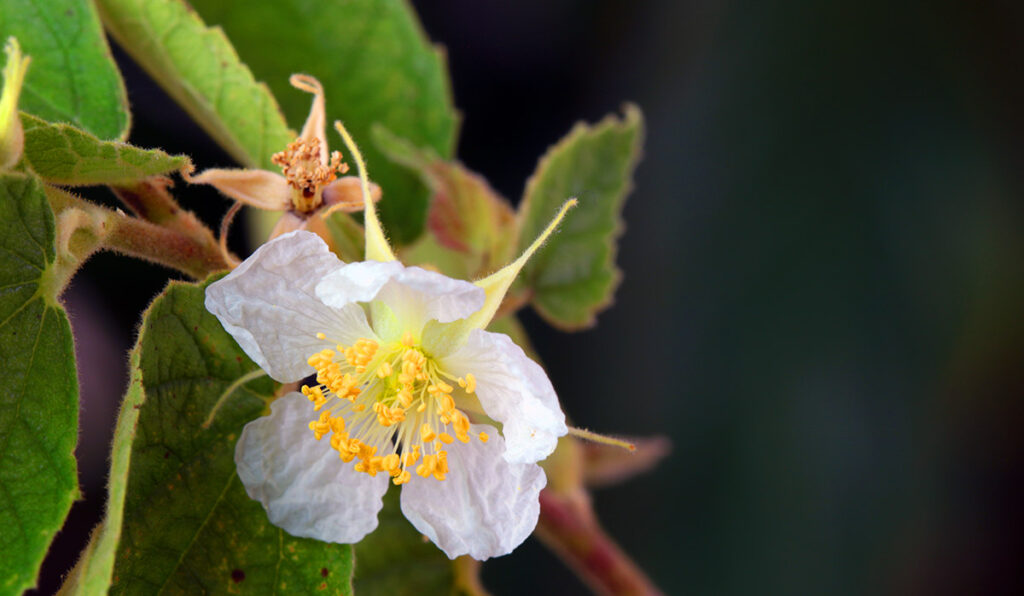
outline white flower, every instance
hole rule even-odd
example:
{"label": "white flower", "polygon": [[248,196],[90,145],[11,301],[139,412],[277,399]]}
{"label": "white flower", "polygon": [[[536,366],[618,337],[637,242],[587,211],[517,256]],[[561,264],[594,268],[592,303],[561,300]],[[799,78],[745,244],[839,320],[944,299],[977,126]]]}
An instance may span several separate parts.
{"label": "white flower", "polygon": [[567,428],[554,391],[544,371],[506,336],[485,331],[515,275],[564,214],[570,203],[520,260],[474,284],[397,262],[385,240],[371,202],[359,152],[343,128],[339,127],[359,165],[365,195],[368,261],[346,264],[337,259],[319,237],[306,231],[290,232],[264,245],[229,275],[207,288],[206,305],[253,360],[279,382],[295,382],[314,374],[317,381],[271,403],[271,414],[247,424],[236,446],[238,473],[249,495],[262,503],[272,522],[294,535],[341,543],[357,542],[374,528],[389,481],[402,486],[401,509],[410,522],[452,558],[466,553],[480,560],[509,553],[533,531],[539,515],[538,494],[547,481],[537,462],[550,454]]}

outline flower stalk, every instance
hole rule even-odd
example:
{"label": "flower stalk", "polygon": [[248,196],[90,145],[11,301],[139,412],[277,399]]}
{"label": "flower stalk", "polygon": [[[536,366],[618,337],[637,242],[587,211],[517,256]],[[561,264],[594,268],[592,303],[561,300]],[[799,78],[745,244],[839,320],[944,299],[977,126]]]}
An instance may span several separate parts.
{"label": "flower stalk", "polygon": [[663,594],[602,528],[595,515],[587,492],[581,488],[568,492],[558,492],[552,488],[546,488],[540,492],[540,516],[535,535],[564,561],[595,593],[611,595],[658,595]]}
{"label": "flower stalk", "polygon": [[196,279],[202,279],[214,272],[231,269],[211,233],[186,233],[174,227],[166,227],[93,204],[61,189],[47,186],[46,193],[57,219],[58,257],[51,279],[55,290],[62,289],[86,259],[98,250],[109,250],[169,267]]}

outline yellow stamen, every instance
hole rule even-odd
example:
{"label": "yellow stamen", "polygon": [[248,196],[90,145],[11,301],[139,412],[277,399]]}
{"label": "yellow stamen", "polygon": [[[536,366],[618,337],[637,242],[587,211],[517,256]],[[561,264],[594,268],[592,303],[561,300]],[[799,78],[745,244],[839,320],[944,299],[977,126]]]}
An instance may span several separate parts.
{"label": "yellow stamen", "polygon": [[[444,480],[448,474],[447,445],[471,442],[469,417],[457,407],[453,386],[444,379],[456,379],[442,370],[416,343],[411,333],[403,333],[401,342],[382,345],[371,339],[361,338],[349,346],[339,345],[336,350],[324,349],[309,357],[308,362],[316,372],[317,386],[302,386],[301,391],[313,404],[314,412],[324,410],[309,426],[317,440],[331,432],[330,444],[343,462],[352,462],[354,470],[373,476],[383,472],[390,476],[396,485],[411,481],[413,467],[419,477]],[[349,421],[338,414],[335,399],[348,401]],[[475,378],[469,373],[457,383],[463,388],[475,386]],[[413,431],[405,424],[416,424]]]}

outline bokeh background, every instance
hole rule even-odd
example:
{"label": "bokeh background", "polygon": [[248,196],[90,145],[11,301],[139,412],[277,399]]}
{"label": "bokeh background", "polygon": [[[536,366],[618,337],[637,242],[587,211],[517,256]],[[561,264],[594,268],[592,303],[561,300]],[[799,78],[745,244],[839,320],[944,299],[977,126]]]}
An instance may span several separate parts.
{"label": "bokeh background", "polygon": [[[568,412],[577,424],[609,433],[670,436],[674,451],[654,472],[593,495],[607,529],[668,594],[861,594],[1012,593],[1022,588],[1024,545],[1024,204],[1024,7],[1004,0],[905,2],[870,0],[689,1],[535,0],[504,2],[414,1],[429,37],[447,48],[456,103],[463,116],[458,156],[515,202],[538,157],[579,119],[596,120],[628,100],[640,104],[648,120],[645,153],[627,209],[618,262],[626,274],[615,304],[591,331],[570,335],[556,333],[530,312],[522,315]],[[40,594],[53,591],[101,513],[107,449],[126,374],[124,361],[107,355],[129,350],[140,311],[165,283],[168,271],[102,254],[77,277],[67,297],[78,344],[83,403],[80,461],[84,496],[46,565]],[[127,59],[119,55],[134,109],[133,143],[192,154],[200,168],[232,163]],[[496,593],[578,594],[587,590],[533,539],[512,555],[484,565],[484,582]],[[215,193],[191,193],[186,205],[215,223],[228,205]]]}

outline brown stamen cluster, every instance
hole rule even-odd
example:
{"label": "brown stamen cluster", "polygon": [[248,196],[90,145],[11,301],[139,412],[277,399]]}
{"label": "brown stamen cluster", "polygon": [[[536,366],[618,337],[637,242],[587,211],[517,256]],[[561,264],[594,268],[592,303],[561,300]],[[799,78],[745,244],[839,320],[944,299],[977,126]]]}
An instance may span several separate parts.
{"label": "brown stamen cluster", "polygon": [[298,139],[289,144],[285,150],[272,155],[272,162],[282,168],[283,175],[294,191],[293,204],[295,210],[304,213],[312,212],[320,206],[322,188],[336,179],[339,174],[343,175],[349,170],[348,165],[342,161],[341,153],[337,151],[332,152],[326,164],[320,159],[320,140],[315,137]]}

